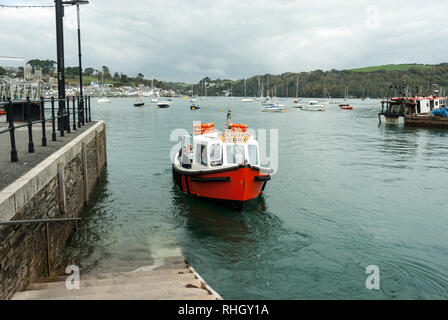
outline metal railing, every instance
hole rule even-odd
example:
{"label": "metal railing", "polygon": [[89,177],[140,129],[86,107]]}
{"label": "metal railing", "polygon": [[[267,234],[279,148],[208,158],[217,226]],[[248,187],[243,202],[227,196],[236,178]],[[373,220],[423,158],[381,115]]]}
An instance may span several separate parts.
{"label": "metal railing", "polygon": [[[7,128],[0,130],[0,134],[10,132],[11,152],[11,162],[18,162],[18,157],[16,145],[15,130],[24,127],[28,127],[28,153],[35,153],[32,130],[33,124],[41,124],[42,128],[42,147],[47,146],[46,127],[46,121],[52,121],[52,141],[57,141],[57,136],[56,131],[59,131],[61,137],[65,137],[65,132],[69,133],[76,130],[87,123],[91,122],[91,113],[90,96],[82,97],[73,96],[63,99],[56,99],[53,97],[46,99],[42,98],[36,101],[31,101],[29,97],[20,103],[25,103],[26,109],[27,120],[24,124],[14,125],[13,112],[13,105],[18,103],[11,101],[11,98],[7,98],[5,102],[0,102],[0,105],[5,109],[7,118],[9,124]],[[39,104],[40,114],[40,120],[32,120],[31,104]],[[46,109],[51,111],[51,117],[46,120],[45,113]],[[58,102],[57,115],[55,109],[55,102]],[[45,108],[46,102],[51,104],[50,108]],[[71,127],[70,120],[71,115],[73,123]],[[72,106],[69,105],[72,101]]]}
{"label": "metal railing", "polygon": [[47,268],[48,276],[51,276],[52,270],[51,266],[50,251],[50,229],[49,224],[59,222],[66,222],[75,221],[75,230],[78,230],[78,222],[82,218],[46,218],[44,219],[24,220],[20,220],[0,221],[0,225],[7,225],[30,224],[40,224],[45,223],[46,238],[46,248]]}

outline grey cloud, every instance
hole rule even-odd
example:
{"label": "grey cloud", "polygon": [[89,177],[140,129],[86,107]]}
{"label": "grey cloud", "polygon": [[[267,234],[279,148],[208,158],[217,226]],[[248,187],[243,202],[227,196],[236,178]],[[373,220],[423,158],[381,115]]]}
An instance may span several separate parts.
{"label": "grey cloud", "polygon": [[[442,0],[422,1],[366,1],[353,0],[301,1],[273,0],[239,1],[235,0],[205,1],[154,0],[150,1],[91,0],[91,5],[81,7],[84,66],[108,66],[114,71],[120,71],[132,75],[142,72],[148,78],[153,75],[161,80],[184,81],[196,81],[205,76],[225,78],[242,78],[256,74],[307,71],[315,69],[348,68],[380,64],[413,62],[436,63],[445,61],[444,40],[448,34],[444,21],[448,3]],[[1,55],[24,56],[28,59],[35,58],[55,58],[54,9],[0,9],[1,43],[6,44]],[[65,39],[66,47],[66,65],[77,65],[76,32],[68,28],[73,24],[74,8],[67,8]],[[371,28],[372,10],[379,13],[378,28]],[[54,1],[37,1],[44,4],[50,4]]]}

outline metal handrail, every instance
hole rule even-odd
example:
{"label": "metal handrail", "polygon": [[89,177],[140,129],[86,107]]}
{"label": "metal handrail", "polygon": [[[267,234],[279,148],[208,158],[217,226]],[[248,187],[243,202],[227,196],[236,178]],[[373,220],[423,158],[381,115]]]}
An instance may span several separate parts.
{"label": "metal handrail", "polygon": [[49,225],[50,223],[61,222],[75,221],[75,229],[78,230],[78,222],[82,218],[49,218],[45,219],[23,220],[0,221],[0,225],[13,225],[22,224],[45,223],[46,238],[46,242],[47,268],[48,276],[51,276],[52,270],[51,271],[50,248],[50,240]]}
{"label": "metal handrail", "polygon": [[[14,125],[12,110],[13,103],[10,97],[5,101],[0,103],[6,110],[7,118],[9,122],[8,128],[0,129],[0,134],[10,132],[11,150],[11,162],[17,162],[18,159],[14,133],[16,129],[28,126],[28,153],[34,153],[34,145],[32,131],[33,124],[42,124],[42,146],[47,146],[46,130],[45,125],[47,120],[52,122],[52,141],[57,141],[56,136],[56,119],[58,129],[61,137],[65,136],[65,132],[70,133],[85,124],[91,121],[91,113],[90,96],[82,97],[73,96],[68,98],[58,99],[54,98],[46,99],[42,97],[38,100],[31,101],[29,97],[25,100],[18,102],[26,104],[26,113],[28,118],[25,124]],[[40,104],[41,120],[31,120],[31,103]],[[73,111],[73,128],[70,127],[70,101],[73,101],[72,109]],[[45,119],[45,109],[51,110],[51,118]],[[55,112],[55,102],[59,102],[59,105],[56,116]],[[51,102],[51,108],[45,108],[45,102]],[[78,122],[78,126],[76,126],[76,115]],[[75,102],[77,102],[77,112],[76,109]]]}
{"label": "metal handrail", "polygon": [[41,219],[25,220],[16,220],[4,221],[0,221],[0,225],[8,225],[23,224],[42,223],[65,222],[63,221],[78,221],[82,219],[80,218],[53,218],[47,219],[49,218],[45,219]]}

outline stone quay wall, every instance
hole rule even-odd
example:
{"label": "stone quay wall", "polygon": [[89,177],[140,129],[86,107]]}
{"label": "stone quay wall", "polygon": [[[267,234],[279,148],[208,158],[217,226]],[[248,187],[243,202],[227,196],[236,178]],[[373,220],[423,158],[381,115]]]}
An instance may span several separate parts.
{"label": "stone quay wall", "polygon": [[[24,175],[0,191],[0,221],[46,219],[79,217],[98,179],[103,168],[107,164],[106,143],[106,127],[104,121],[100,121],[54,153]],[[9,299],[17,291],[25,289],[29,283],[39,277],[52,275],[52,262],[57,261],[59,251],[64,245],[75,225],[74,221],[48,223],[48,229],[46,223],[0,225],[0,299]]]}

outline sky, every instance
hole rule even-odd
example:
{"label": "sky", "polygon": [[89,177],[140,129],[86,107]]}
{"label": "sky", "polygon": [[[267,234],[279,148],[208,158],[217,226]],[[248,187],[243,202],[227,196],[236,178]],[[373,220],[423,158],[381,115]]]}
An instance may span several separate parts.
{"label": "sky", "polygon": [[[196,82],[205,77],[236,79],[246,78],[257,74],[339,69],[398,63],[418,63],[435,64],[448,61],[445,42],[448,38],[448,24],[446,20],[448,1],[444,0],[375,0],[200,0],[196,1],[176,0],[90,0],[90,4],[81,6],[81,22],[83,66],[99,69],[105,64],[111,70],[135,76],[141,71],[149,80],[153,77],[165,81]],[[56,59],[55,18],[54,8],[34,8],[30,9],[0,8],[0,56],[17,56],[26,59]],[[65,66],[77,66],[76,7],[66,7],[64,22]],[[0,4],[15,5],[53,5],[53,0],[0,0]],[[0,61],[0,65],[15,65],[11,62]]]}

